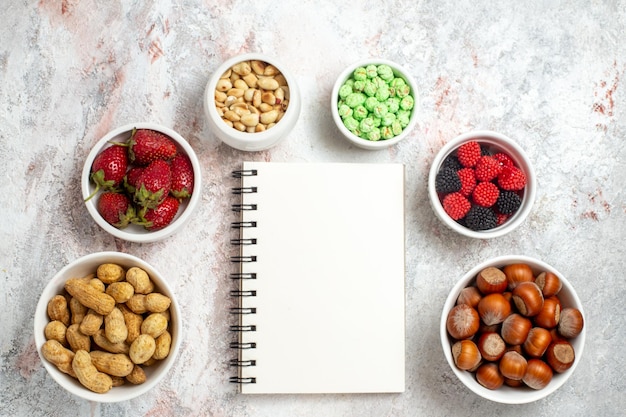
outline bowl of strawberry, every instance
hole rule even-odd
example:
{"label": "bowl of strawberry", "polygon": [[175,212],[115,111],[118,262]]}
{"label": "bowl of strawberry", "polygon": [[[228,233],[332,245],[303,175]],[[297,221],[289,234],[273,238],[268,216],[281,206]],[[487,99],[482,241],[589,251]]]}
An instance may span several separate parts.
{"label": "bowl of strawberry", "polygon": [[431,205],[438,218],[447,226],[465,236],[483,239],[500,237],[517,228],[527,217],[533,206],[536,190],[536,178],[532,164],[523,149],[514,141],[505,135],[491,131],[473,131],[458,136],[446,144],[436,155],[429,172],[428,189]]}
{"label": "bowl of strawberry", "polygon": [[114,236],[128,241],[144,243],[161,240],[180,230],[189,220],[200,199],[201,179],[200,165],[195,152],[184,138],[172,129],[151,123],[137,123],[123,126],[111,131],[96,143],[85,161],[81,179],[82,194],[88,211],[100,227]]}

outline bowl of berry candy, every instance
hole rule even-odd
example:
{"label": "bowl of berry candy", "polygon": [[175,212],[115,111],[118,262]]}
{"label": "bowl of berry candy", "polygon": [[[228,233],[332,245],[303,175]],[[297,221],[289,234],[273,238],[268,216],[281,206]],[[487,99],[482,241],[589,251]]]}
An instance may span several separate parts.
{"label": "bowl of berry candy", "polygon": [[169,128],[152,123],[134,123],[117,128],[109,132],[94,145],[84,164],[81,179],[82,195],[90,215],[101,228],[115,237],[134,242],[146,243],[165,239],[183,228],[189,221],[200,200],[201,180],[200,164],[194,150],[180,134]]}
{"label": "bowl of berry candy", "polygon": [[500,237],[512,231],[522,224],[531,211],[535,199],[536,189],[536,178],[533,166],[523,149],[514,141],[505,135],[491,131],[473,131],[458,136],[443,146],[434,159],[430,169],[428,183],[429,200],[436,215],[446,226],[465,236],[482,239]]}

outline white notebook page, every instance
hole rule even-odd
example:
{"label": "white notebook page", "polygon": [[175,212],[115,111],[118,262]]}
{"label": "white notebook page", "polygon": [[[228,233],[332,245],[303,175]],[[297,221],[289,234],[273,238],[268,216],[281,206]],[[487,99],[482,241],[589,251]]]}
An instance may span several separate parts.
{"label": "white notebook page", "polygon": [[242,246],[242,255],[256,255],[256,262],[242,264],[242,272],[256,272],[257,279],[243,281],[243,290],[256,290],[256,297],[242,297],[242,307],[256,307],[256,314],[243,315],[241,325],[256,325],[256,332],[242,332],[241,342],[255,342],[256,348],[241,350],[240,360],[254,360],[256,365],[239,369],[241,378],[255,378],[255,384],[241,384],[242,393],[340,393],[403,392],[405,384],[404,166],[399,164],[285,163],[245,162],[243,170],[257,170],[258,176],[244,177],[243,187],[257,187],[257,193],[243,194],[243,203],[257,205],[257,211],[242,211],[243,221],[257,221],[257,227],[242,229],[242,238],[257,238],[257,245]]}

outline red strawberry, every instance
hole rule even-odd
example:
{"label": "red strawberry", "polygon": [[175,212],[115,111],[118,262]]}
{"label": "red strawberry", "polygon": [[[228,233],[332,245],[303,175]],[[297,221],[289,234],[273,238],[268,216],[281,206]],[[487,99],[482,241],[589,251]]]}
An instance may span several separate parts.
{"label": "red strawberry", "polygon": [[96,185],[94,192],[84,200],[87,201],[93,197],[101,188],[107,190],[114,190],[120,185],[124,178],[128,165],[128,157],[125,149],[115,146],[110,146],[98,154],[95,158],[92,165],[90,178]]}
{"label": "red strawberry", "polygon": [[487,156],[482,156],[477,160],[475,168],[475,173],[477,181],[490,181],[497,177],[497,176],[502,170],[502,166],[499,161],[491,156],[485,155]]}
{"label": "red strawberry", "polygon": [[470,195],[476,185],[476,176],[474,170],[471,168],[463,168],[459,170],[458,169],[457,173],[461,181],[461,188],[459,192],[466,197]]}
{"label": "red strawberry", "polygon": [[498,188],[494,183],[490,182],[481,182],[476,185],[472,194],[472,198],[475,203],[480,206],[485,207],[489,207],[493,206],[496,202],[498,198],[500,192]]}
{"label": "red strawberry", "polygon": [[134,194],[134,201],[143,208],[156,208],[168,196],[171,186],[171,171],[170,166],[166,161],[158,159],[154,161],[144,168],[137,180],[136,187]]}
{"label": "red strawberry", "polygon": [[124,179],[124,187],[129,194],[134,194],[138,180],[142,173],[144,168],[142,167],[132,167],[127,173]]}
{"label": "red strawberry", "polygon": [[109,223],[118,228],[125,228],[135,217],[135,210],[131,203],[130,199],[124,194],[107,191],[100,195],[97,205],[97,209],[101,216]]}
{"label": "red strawberry", "polygon": [[169,160],[177,154],[177,150],[175,142],[168,136],[162,133],[153,130],[145,129],[134,129],[129,140],[126,145],[130,148],[128,150],[130,161],[135,164],[142,166],[146,166],[156,159]]}
{"label": "red strawberry", "polygon": [[475,141],[471,141],[463,144],[457,149],[457,156],[461,164],[465,167],[474,167],[476,163],[481,156],[481,148],[479,143]]}
{"label": "red strawberry", "polygon": [[153,209],[148,209],[143,216],[143,221],[137,224],[143,225],[148,230],[152,231],[161,229],[170,224],[176,215],[180,204],[178,199],[171,196],[167,196],[164,201]]}
{"label": "red strawberry", "polygon": [[521,190],[525,187],[526,183],[526,177],[522,170],[514,166],[504,166],[501,173],[497,176],[497,181],[499,185],[502,189],[507,190],[514,191]]}
{"label": "red strawberry", "polygon": [[442,204],[445,211],[453,220],[458,220],[464,217],[471,208],[471,204],[469,200],[459,192],[455,192],[446,195],[443,199]]}
{"label": "red strawberry", "polygon": [[175,197],[181,199],[189,197],[192,195],[194,184],[194,174],[191,162],[188,156],[183,154],[177,154],[171,161],[172,183],[170,192]]}

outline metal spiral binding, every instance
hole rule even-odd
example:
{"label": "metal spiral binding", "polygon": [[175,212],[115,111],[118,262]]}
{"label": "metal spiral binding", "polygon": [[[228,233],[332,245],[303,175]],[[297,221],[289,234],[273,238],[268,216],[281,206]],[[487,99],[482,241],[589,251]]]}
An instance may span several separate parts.
{"label": "metal spiral binding", "polygon": [[[257,290],[246,290],[242,288],[243,281],[256,279],[258,275],[254,272],[245,272],[239,271],[230,273],[230,279],[238,281],[238,288],[230,291],[230,296],[239,299],[239,306],[230,308],[230,313],[239,317],[239,323],[230,326],[230,331],[237,334],[237,341],[230,342],[230,347],[237,350],[239,354],[237,358],[229,360],[230,366],[240,368],[256,366],[256,359],[242,359],[242,350],[256,349],[256,342],[244,341],[243,333],[256,332],[256,325],[245,324],[241,322],[243,316],[256,314],[256,307],[243,307],[242,298],[256,297]],[[232,188],[232,194],[244,197],[244,201],[232,205],[232,210],[236,212],[254,211],[258,208],[256,204],[245,203],[245,195],[259,192],[256,186],[241,186]],[[232,263],[245,264],[257,261],[257,257],[253,255],[244,255],[240,253],[230,258]],[[258,244],[256,238],[244,238],[240,236],[231,240],[231,245],[240,247]],[[239,230],[257,227],[257,221],[241,221],[231,222],[231,228]],[[229,382],[240,384],[252,384],[257,382],[255,377],[244,377],[240,374],[229,378]],[[234,179],[259,175],[257,170],[239,170],[231,172]]]}

